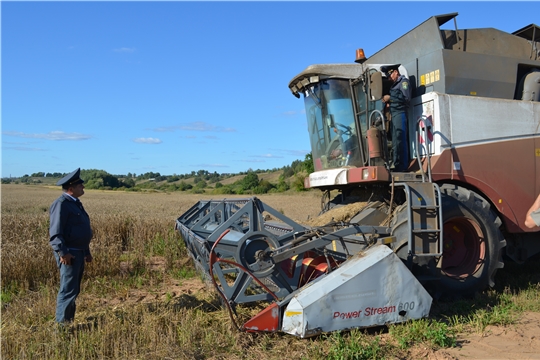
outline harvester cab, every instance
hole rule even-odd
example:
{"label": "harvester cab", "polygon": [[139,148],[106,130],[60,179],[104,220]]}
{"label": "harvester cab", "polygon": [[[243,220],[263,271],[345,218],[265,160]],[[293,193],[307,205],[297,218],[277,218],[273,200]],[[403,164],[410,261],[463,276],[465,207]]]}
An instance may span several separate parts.
{"label": "harvester cab", "polygon": [[383,166],[386,153],[379,148],[369,148],[367,140],[368,130],[374,128],[385,131],[384,115],[383,111],[384,107],[381,101],[383,85],[381,73],[372,67],[363,71],[355,66],[350,67],[343,64],[333,65],[312,65],[293,79],[289,85],[294,95],[298,97],[303,93],[305,109],[308,119],[308,127],[315,171],[323,171],[341,168],[345,166],[356,167],[362,167],[370,164]]}

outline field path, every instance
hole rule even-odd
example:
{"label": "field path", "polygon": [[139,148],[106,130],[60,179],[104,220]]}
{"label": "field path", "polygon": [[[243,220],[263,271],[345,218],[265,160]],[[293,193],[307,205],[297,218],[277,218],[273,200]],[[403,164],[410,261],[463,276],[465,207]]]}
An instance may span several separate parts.
{"label": "field path", "polygon": [[428,358],[433,360],[454,359],[518,360],[540,359],[540,313],[530,312],[522,314],[522,317],[516,324],[508,326],[488,326],[483,334],[462,334],[458,336],[458,346],[455,348],[448,348],[429,355]]}

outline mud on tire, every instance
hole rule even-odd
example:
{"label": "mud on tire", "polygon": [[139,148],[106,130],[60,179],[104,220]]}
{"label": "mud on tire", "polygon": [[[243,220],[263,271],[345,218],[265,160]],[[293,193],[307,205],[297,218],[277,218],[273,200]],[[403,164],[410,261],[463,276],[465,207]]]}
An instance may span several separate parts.
{"label": "mud on tire", "polygon": [[[478,291],[494,286],[494,277],[497,270],[503,267],[502,257],[502,249],[507,245],[500,229],[501,221],[491,207],[489,203],[473,191],[454,185],[444,185],[441,187],[443,212],[443,256],[428,261],[423,257],[413,265],[413,272],[417,275],[434,275],[438,280],[435,286],[439,295],[450,297],[471,295]],[[406,203],[396,209],[392,224],[392,233],[397,240],[394,250],[402,259],[407,260],[407,245],[408,233]]]}

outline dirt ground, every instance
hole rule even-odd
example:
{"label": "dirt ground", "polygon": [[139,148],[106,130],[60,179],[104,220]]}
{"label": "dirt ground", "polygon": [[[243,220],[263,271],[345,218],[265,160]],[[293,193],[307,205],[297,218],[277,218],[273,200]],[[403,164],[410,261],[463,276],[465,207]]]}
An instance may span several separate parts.
{"label": "dirt ground", "polygon": [[480,334],[475,333],[458,336],[458,344],[456,348],[450,348],[441,350],[434,352],[432,351],[425,354],[424,358],[435,360],[472,359],[490,359],[488,360],[503,359],[521,360],[530,359],[540,359],[540,313],[528,312],[530,313],[524,313],[518,323],[506,327],[500,326],[488,326],[484,333]]}
{"label": "dirt ground", "polygon": [[[488,326],[482,334],[476,333],[470,333],[458,336],[456,348],[448,348],[435,351],[420,346],[410,350],[411,359],[446,360],[476,359],[497,360],[517,360],[540,359],[540,313],[529,312],[524,314],[516,324],[508,326]],[[174,299],[178,302],[190,302],[193,294],[202,291],[209,291],[199,277],[190,279],[181,281],[173,279],[168,279],[159,291],[148,292],[140,290],[132,290],[122,298],[102,299],[103,305],[123,307],[138,303],[153,302],[167,299]],[[164,269],[164,260],[158,256],[150,260],[151,269],[158,270]]]}

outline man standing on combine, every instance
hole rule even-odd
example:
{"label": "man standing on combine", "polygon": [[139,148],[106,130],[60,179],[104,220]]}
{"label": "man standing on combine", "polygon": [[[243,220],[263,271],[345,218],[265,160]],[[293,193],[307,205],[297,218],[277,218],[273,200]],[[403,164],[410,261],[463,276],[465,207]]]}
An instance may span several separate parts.
{"label": "man standing on combine", "polygon": [[63,194],[53,202],[50,208],[50,244],[53,250],[56,261],[60,271],[60,286],[57,298],[56,317],[56,322],[62,325],[72,322],[74,318],[76,308],[75,301],[80,292],[80,288],[85,262],[92,262],[92,256],[90,252],[89,245],[93,235],[89,217],[78,198],[84,194],[84,182],[80,177],[80,168],[79,168],[58,181],[56,185],[62,185]]}
{"label": "man standing on combine", "polygon": [[389,94],[383,96],[382,100],[390,110],[391,118],[390,127],[392,139],[392,159],[391,170],[400,172],[406,171],[409,165],[408,127],[408,112],[411,95],[411,91],[409,79],[400,73],[398,69],[400,64],[394,65],[382,66],[381,71],[385,73],[387,78],[393,81]]}

